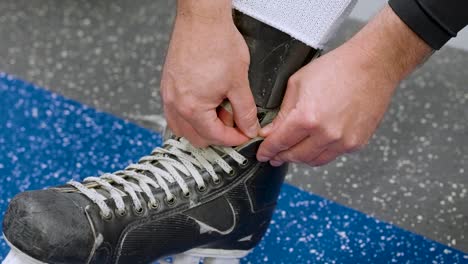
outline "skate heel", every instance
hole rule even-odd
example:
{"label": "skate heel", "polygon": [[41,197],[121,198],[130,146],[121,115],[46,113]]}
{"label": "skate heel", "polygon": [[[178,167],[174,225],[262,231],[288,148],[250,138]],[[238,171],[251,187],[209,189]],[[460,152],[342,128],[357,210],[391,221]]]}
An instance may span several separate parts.
{"label": "skate heel", "polygon": [[20,250],[11,244],[5,237],[5,235],[3,235],[4,239],[8,246],[10,246],[11,250],[10,251],[6,257],[1,263],[2,264],[46,264],[31,257]]}
{"label": "skate heel", "polygon": [[19,251],[15,249],[12,249],[8,254],[6,258],[2,261],[2,264],[45,264],[45,263],[38,261]]}

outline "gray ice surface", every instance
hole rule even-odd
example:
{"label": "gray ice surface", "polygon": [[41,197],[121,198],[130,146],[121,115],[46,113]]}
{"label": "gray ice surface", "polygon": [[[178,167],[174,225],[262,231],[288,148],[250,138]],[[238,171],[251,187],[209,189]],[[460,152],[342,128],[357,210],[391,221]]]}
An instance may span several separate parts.
{"label": "gray ice surface", "polygon": [[[293,166],[288,179],[290,183],[397,225],[467,252],[468,248],[468,89],[467,85],[468,51],[446,47],[432,57],[425,66],[403,82],[382,125],[368,147],[362,152],[344,157],[326,167],[313,169],[302,166]],[[161,114],[161,105],[158,91],[160,74],[174,14],[175,1],[149,0],[134,1],[116,0],[87,1],[81,0],[45,0],[41,1],[9,0],[0,2],[0,71],[5,71],[92,106],[135,121],[135,116]],[[355,20],[347,20],[334,41],[334,45],[341,43],[363,25]]]}

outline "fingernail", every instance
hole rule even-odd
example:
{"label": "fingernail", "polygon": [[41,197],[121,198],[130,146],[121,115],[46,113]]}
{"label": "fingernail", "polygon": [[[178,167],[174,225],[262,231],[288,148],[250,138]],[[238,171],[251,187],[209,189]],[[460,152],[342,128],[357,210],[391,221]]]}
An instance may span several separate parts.
{"label": "fingernail", "polygon": [[257,156],[257,160],[260,162],[267,162],[268,160],[268,158],[264,156]]}
{"label": "fingernail", "polygon": [[282,161],[272,160],[270,162],[271,166],[276,167],[278,167],[282,165],[283,163]]}
{"label": "fingernail", "polygon": [[260,130],[260,134],[262,135],[266,135],[270,134],[271,130],[272,132],[273,127],[273,123],[271,123],[269,124]]}
{"label": "fingernail", "polygon": [[249,138],[253,138],[257,137],[260,129],[261,128],[259,123],[257,119],[256,124],[252,126],[247,132],[248,133],[247,136],[251,137]]}

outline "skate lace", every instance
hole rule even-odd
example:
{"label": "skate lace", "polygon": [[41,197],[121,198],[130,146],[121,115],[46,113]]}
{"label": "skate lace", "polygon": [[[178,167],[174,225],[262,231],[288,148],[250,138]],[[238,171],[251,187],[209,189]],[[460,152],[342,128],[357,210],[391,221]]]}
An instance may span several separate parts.
{"label": "skate lace", "polygon": [[[188,177],[193,177],[199,190],[206,190],[205,182],[200,173],[199,169],[205,169],[215,182],[219,182],[219,177],[216,173],[213,165],[219,165],[223,171],[229,174],[233,172],[233,168],[223,159],[219,153],[225,153],[235,161],[240,164],[245,164],[248,160],[235,150],[229,147],[212,146],[205,148],[197,148],[192,146],[186,139],[182,138],[178,140],[170,139],[166,141],[163,148],[155,148],[150,155],[142,157],[138,163],[129,165],[123,170],[112,173],[108,173],[104,174],[99,177],[88,177],[83,180],[83,183],[94,183],[94,187],[88,187],[83,184],[73,180],[67,183],[74,187],[81,193],[87,197],[100,208],[102,215],[107,218],[111,216],[111,208],[106,204],[107,197],[95,190],[95,188],[99,187],[106,191],[114,201],[119,214],[125,214],[126,210],[125,204],[122,197],[128,194],[131,198],[136,212],[142,212],[143,208],[137,193],[144,192],[149,199],[148,207],[153,208],[158,207],[158,202],[153,193],[150,186],[156,189],[162,189],[165,193],[167,202],[174,201],[175,197],[171,192],[168,184],[176,182],[186,196],[190,195],[189,187],[181,175],[182,174]],[[122,185],[123,191],[115,186]],[[143,172],[149,172],[153,177],[149,176]],[[156,164],[162,165],[159,168]]]}

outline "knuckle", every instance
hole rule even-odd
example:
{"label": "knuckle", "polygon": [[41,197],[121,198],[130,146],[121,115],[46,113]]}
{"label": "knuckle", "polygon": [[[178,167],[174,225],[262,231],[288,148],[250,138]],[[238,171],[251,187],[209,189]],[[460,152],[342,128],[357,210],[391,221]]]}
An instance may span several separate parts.
{"label": "knuckle", "polygon": [[180,115],[188,119],[193,113],[193,109],[189,106],[188,105],[184,106],[185,107],[179,109],[179,111]]}
{"label": "knuckle", "polygon": [[251,107],[250,109],[245,112],[244,116],[241,116],[241,119],[246,121],[249,122],[253,122],[257,120],[257,109],[255,107]]}
{"label": "knuckle", "polygon": [[163,90],[161,90],[161,96],[164,104],[166,105],[173,106],[175,102],[175,97],[171,92]]}
{"label": "knuckle", "polygon": [[344,149],[346,153],[354,152],[361,149],[362,148],[366,145],[365,141],[364,141],[357,137],[351,137],[345,140],[344,141]]}
{"label": "knuckle", "polygon": [[301,120],[302,128],[308,131],[314,130],[319,127],[320,124],[316,115],[309,113],[304,113],[300,115]]}
{"label": "knuckle", "polygon": [[295,162],[294,159],[293,155],[290,154],[292,153],[286,152],[282,153],[281,153],[277,155],[277,157],[280,161],[289,162]]}
{"label": "knuckle", "polygon": [[182,116],[187,119],[191,119],[194,115],[197,109],[197,105],[196,104],[193,100],[189,99],[182,99],[180,103],[176,105],[174,105]]}
{"label": "knuckle", "polygon": [[299,79],[300,78],[296,77],[296,75],[291,76],[288,80],[287,85],[287,87],[295,87],[299,86]]}
{"label": "knuckle", "polygon": [[335,142],[340,140],[342,137],[342,131],[338,129],[326,129],[325,131],[325,135],[327,139],[331,142]]}

